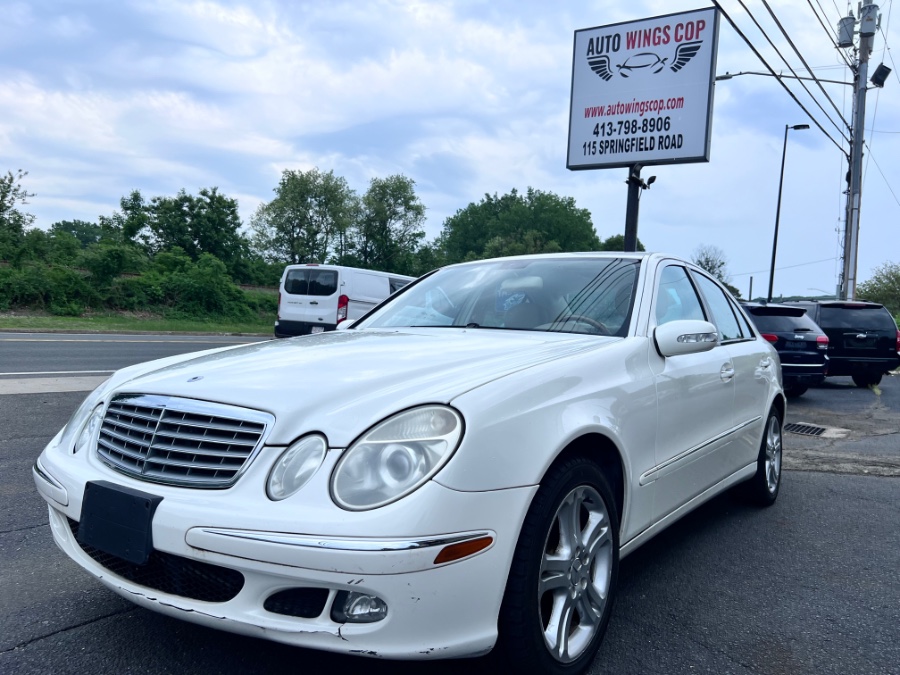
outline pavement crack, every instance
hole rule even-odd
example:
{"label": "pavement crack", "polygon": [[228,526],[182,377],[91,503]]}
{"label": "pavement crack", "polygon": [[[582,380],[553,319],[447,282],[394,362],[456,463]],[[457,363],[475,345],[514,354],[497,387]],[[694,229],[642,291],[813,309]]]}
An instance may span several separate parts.
{"label": "pavement crack", "polygon": [[49,526],[49,522],[45,522],[36,525],[32,525],[8,530],[0,530],[0,535],[32,530],[40,528]]}
{"label": "pavement crack", "polygon": [[116,616],[135,611],[135,608],[129,608],[114,612],[93,618],[74,625],[64,627],[45,635],[41,635],[22,642],[6,649],[0,649],[0,655],[24,648],[33,643],[73,630]]}

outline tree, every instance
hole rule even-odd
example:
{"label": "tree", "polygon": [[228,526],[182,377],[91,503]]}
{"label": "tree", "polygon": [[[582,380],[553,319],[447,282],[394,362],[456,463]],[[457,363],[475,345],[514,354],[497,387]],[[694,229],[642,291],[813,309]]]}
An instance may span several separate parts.
{"label": "tree", "polygon": [[73,220],[71,221],[59,221],[51,225],[50,230],[51,236],[56,237],[63,233],[75,237],[83,249],[91,244],[96,243],[101,239],[102,233],[102,227],[98,224],[80,220]]}
{"label": "tree", "polygon": [[21,207],[28,203],[28,199],[34,196],[21,185],[22,180],[29,174],[21,169],[14,173],[8,170],[6,176],[0,176],[0,259],[8,259],[14,257],[21,245],[26,229],[34,222],[34,215],[22,212]]}
{"label": "tree", "polygon": [[[602,241],[598,250],[605,251],[624,251],[625,244],[624,235],[622,234],[617,234],[607,238]],[[642,252],[646,250],[641,241],[637,238],[637,250]]]}
{"label": "tree", "polygon": [[349,230],[353,256],[360,267],[404,274],[412,273],[416,266],[415,257],[416,251],[424,235],[425,207],[415,193],[415,181],[399,174],[382,179],[374,177],[361,201],[360,216],[357,225]]}
{"label": "tree", "polygon": [[599,249],[600,244],[588,211],[577,207],[573,198],[529,188],[523,196],[514,189],[504,196],[486,194],[479,204],[471,203],[446,220],[441,235],[446,261],[450,263],[499,255],[567,251],[590,251]]}
{"label": "tree", "polygon": [[251,222],[251,248],[268,261],[286,263],[313,262],[325,262],[332,251],[332,243],[337,239],[337,256],[342,257],[346,251],[346,234],[356,209],[356,197],[344,178],[335,176],[333,171],[322,172],[315,168],[305,172],[285,170],[275,190],[276,196],[272,201],[259,207]]}
{"label": "tree", "polygon": [[857,296],[862,299],[882,304],[886,307],[896,316],[900,315],[900,264],[896,263],[886,262],[880,266],[875,268],[873,276],[857,286]]}
{"label": "tree", "polygon": [[699,267],[707,271],[724,285],[731,293],[736,298],[741,299],[740,291],[730,283],[730,276],[727,269],[728,261],[723,250],[718,247],[713,245],[704,244],[697,247],[692,254],[691,261]]}

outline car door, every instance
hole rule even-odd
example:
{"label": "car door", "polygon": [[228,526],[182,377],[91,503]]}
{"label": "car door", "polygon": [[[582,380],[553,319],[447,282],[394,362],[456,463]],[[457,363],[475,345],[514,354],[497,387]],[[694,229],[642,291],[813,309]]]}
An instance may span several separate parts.
{"label": "car door", "polygon": [[777,378],[780,366],[777,355],[768,345],[757,339],[746,318],[726,292],[710,278],[694,270],[693,276],[703,296],[712,319],[719,329],[721,344],[729,354],[733,365],[734,401],[731,436],[733,441],[715,459],[715,475],[721,480],[756,460],[766,412],[764,408],[769,399],[768,391],[773,379]]}
{"label": "car door", "polygon": [[[641,477],[643,483],[656,481],[655,510],[658,517],[664,517],[720,480],[715,465],[715,454],[729,443],[733,416],[734,386],[732,355],[724,345],[718,345],[711,350],[700,353],[663,357],[653,350],[650,355],[650,366],[655,378],[658,402],[656,454],[656,466]],[[663,263],[658,270],[651,312],[651,328],[679,319],[711,320],[686,269],[680,265]]]}

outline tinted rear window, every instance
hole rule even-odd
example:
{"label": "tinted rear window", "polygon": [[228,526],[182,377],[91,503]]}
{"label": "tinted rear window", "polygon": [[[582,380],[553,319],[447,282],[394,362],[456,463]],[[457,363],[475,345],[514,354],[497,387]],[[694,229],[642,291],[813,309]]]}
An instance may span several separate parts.
{"label": "tinted rear window", "polygon": [[285,281],[285,292],[294,295],[328,296],[333,294],[337,289],[337,272],[333,270],[307,269],[297,269],[288,271]]}
{"label": "tinted rear window", "polygon": [[821,333],[820,329],[811,318],[804,314],[800,316],[770,315],[752,313],[751,317],[758,329],[762,332],[786,332],[799,331]]}
{"label": "tinted rear window", "polygon": [[824,327],[837,328],[892,331],[896,330],[893,319],[885,307],[822,306],[820,312],[820,324]]}

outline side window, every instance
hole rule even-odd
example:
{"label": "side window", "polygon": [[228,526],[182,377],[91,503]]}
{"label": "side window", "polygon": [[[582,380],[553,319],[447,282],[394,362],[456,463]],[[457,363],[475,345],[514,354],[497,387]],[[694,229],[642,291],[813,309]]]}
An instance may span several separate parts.
{"label": "side window", "polygon": [[699,299],[684,267],[672,265],[665,268],[661,275],[656,299],[655,316],[658,325],[677,320],[705,320],[705,316]]}
{"label": "side window", "polygon": [[743,313],[734,303],[731,303],[732,308],[739,321],[740,326],[745,337],[749,338],[754,336],[754,332],[750,324]]}
{"label": "side window", "polygon": [[722,342],[745,338],[744,334],[732,309],[730,301],[722,290],[710,279],[700,274],[695,274],[694,276],[708,304],[713,317],[713,321],[718,328]]}

